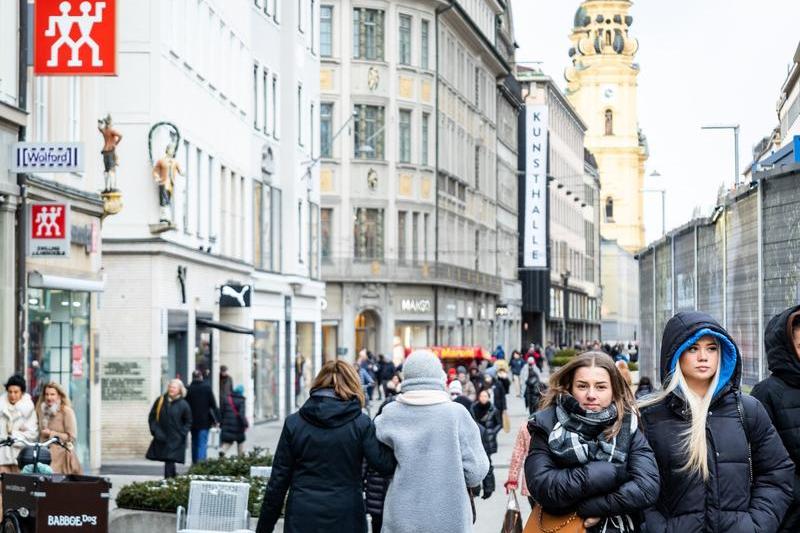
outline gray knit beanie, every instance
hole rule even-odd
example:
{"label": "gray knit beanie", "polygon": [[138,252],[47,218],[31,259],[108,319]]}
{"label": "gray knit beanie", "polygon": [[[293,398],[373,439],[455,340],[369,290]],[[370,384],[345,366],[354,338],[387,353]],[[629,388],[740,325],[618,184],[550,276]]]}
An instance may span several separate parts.
{"label": "gray knit beanie", "polygon": [[419,350],[414,352],[406,359],[402,369],[403,376],[402,387],[403,392],[419,390],[446,390],[446,376],[443,370],[441,362],[437,356],[428,350]]}

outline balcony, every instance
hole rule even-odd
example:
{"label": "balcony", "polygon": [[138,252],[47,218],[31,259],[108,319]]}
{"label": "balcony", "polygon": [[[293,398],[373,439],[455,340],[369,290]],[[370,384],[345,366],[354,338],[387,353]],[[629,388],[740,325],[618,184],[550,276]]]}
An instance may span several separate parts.
{"label": "balcony", "polygon": [[385,283],[415,283],[480,291],[500,295],[502,291],[502,280],[498,277],[454,265],[444,264],[435,265],[431,262],[399,262],[395,259],[358,259],[351,257],[322,257],[322,279],[326,282]]}

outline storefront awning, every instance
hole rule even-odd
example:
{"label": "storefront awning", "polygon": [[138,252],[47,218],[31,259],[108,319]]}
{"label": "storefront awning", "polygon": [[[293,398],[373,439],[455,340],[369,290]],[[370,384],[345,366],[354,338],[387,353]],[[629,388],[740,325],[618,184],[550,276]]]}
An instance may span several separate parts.
{"label": "storefront awning", "polygon": [[250,335],[254,335],[254,331],[253,329],[208,319],[197,317],[195,322],[199,326],[208,327],[231,333]]}
{"label": "storefront awning", "polygon": [[28,272],[28,287],[32,288],[55,289],[92,292],[103,292],[105,283],[104,279],[100,279],[96,280],[58,276],[43,274],[37,271]]}

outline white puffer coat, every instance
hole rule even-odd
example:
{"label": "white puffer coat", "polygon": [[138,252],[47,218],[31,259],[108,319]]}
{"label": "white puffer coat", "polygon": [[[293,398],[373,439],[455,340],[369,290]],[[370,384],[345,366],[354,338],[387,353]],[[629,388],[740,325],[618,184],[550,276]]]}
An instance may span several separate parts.
{"label": "white puffer coat", "polygon": [[[22,439],[32,442],[36,442],[38,435],[37,417],[34,404],[29,394],[25,393],[17,403],[12,405],[8,402],[6,393],[0,397],[0,441],[10,436],[16,439]],[[17,457],[24,445],[19,443],[11,447],[6,446],[0,447],[0,465],[9,465],[17,463]]]}

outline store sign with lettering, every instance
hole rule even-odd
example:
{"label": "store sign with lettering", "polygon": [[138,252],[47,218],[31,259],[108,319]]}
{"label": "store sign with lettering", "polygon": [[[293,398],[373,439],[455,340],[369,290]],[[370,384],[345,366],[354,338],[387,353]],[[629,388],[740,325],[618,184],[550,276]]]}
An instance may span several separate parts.
{"label": "store sign with lettering", "polygon": [[524,239],[523,252],[523,268],[547,268],[547,203],[548,131],[548,109],[546,105],[526,105],[526,123],[525,150],[526,158],[525,181],[525,203],[523,235]]}
{"label": "store sign with lettering", "polygon": [[32,202],[29,206],[29,215],[28,248],[30,256],[68,257],[70,249],[70,232],[68,232],[70,215],[70,205],[66,203],[40,202]]}
{"label": "store sign with lettering", "polygon": [[401,299],[400,306],[401,311],[411,313],[429,313],[432,309],[432,305],[430,299],[417,299],[410,298],[406,299]]}

